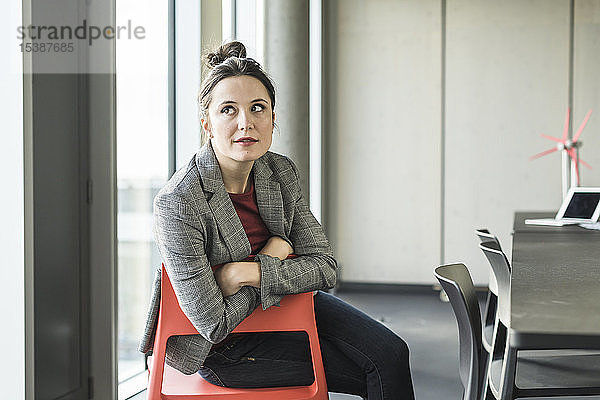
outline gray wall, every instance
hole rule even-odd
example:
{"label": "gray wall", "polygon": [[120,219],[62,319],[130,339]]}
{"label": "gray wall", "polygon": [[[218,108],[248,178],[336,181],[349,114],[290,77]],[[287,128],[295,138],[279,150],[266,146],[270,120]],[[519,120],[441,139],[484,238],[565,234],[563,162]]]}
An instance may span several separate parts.
{"label": "gray wall", "polygon": [[[24,53],[23,100],[23,135],[25,218],[26,352],[25,379],[27,399],[79,399],[83,398],[112,399],[117,398],[115,327],[115,232],[116,206],[114,103],[114,46],[111,42],[95,43],[94,47],[75,41],[74,52],[62,55],[48,52]],[[85,17],[89,26],[114,26],[114,1],[84,5],[75,0],[63,0],[50,4],[42,0],[23,1],[23,25],[78,26]]]}
{"label": "gray wall", "polygon": [[88,348],[88,327],[87,264],[87,211],[85,184],[88,169],[84,164],[87,152],[87,136],[81,128],[80,116],[84,113],[77,107],[81,100],[82,78],[71,74],[35,74],[33,78],[33,173],[34,274],[35,397],[49,399],[75,399],[87,395],[89,353]]}
{"label": "gray wall", "polygon": [[[596,75],[600,65],[600,1],[576,1],[562,0],[515,0],[500,2],[466,0],[430,1],[327,1],[324,19],[325,60],[324,86],[327,96],[324,113],[327,154],[324,166],[327,172],[326,210],[328,231],[342,268],[341,279],[345,281],[430,284],[434,281],[431,270],[441,262],[463,261],[470,267],[477,283],[487,282],[487,264],[476,245],[473,229],[486,226],[497,234],[510,253],[512,218],[515,210],[556,210],[561,202],[560,157],[557,153],[531,162],[527,157],[553,146],[539,134],[560,136],[566,110],[572,98],[575,131],[589,108],[596,109],[583,134],[582,158],[600,169],[600,103],[600,86]],[[582,170],[582,185],[600,185],[600,175],[595,170]]]}
{"label": "gray wall", "polygon": [[[26,101],[27,139],[32,141],[25,148],[27,184],[32,192],[26,198],[26,219],[30,219],[32,231],[26,239],[33,250],[32,256],[33,304],[32,315],[33,341],[33,358],[27,360],[26,370],[33,369],[34,393],[25,393],[38,399],[87,399],[90,356],[89,347],[89,252],[87,184],[88,176],[88,133],[86,127],[86,76],[74,73],[83,66],[72,61],[79,59],[74,55],[80,49],[76,44],[74,52],[64,57],[46,52],[33,52],[23,56],[27,72],[34,72],[24,76]],[[51,6],[45,2],[33,0],[26,2],[29,11],[24,19],[30,18],[33,25],[59,26],[66,23],[76,27],[81,11],[73,0],[65,0]],[[53,73],[62,70],[66,73]]]}

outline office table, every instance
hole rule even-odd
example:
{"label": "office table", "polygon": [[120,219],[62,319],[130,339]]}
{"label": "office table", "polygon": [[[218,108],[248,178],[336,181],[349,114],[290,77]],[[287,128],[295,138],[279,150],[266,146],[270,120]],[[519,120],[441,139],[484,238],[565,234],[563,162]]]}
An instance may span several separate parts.
{"label": "office table", "polygon": [[553,215],[548,213],[528,213],[520,212],[515,214],[512,259],[510,345],[519,348],[563,348],[577,348],[600,349],[600,231],[587,230],[578,226],[554,227],[525,225],[523,221],[527,218],[541,218]]}
{"label": "office table", "polygon": [[[598,376],[595,372],[598,367],[600,343],[600,231],[589,230],[576,226],[555,227],[524,225],[525,218],[544,218],[553,216],[548,213],[520,213],[515,214],[512,257],[510,317],[508,343],[501,366],[502,374],[494,367],[495,361],[491,364],[492,391],[498,395],[498,387],[492,383],[502,381],[501,399],[508,399],[544,395],[581,395],[600,394]],[[594,351],[582,353],[579,359],[572,352],[552,355],[547,361],[529,359],[517,363],[518,352],[522,350],[551,350],[556,349],[585,349]],[[524,374],[517,374],[517,364],[552,362],[551,358],[559,363],[547,367],[544,373],[553,372],[550,386],[544,385],[538,388],[535,368]],[[524,379],[522,386],[515,383],[517,375]]]}

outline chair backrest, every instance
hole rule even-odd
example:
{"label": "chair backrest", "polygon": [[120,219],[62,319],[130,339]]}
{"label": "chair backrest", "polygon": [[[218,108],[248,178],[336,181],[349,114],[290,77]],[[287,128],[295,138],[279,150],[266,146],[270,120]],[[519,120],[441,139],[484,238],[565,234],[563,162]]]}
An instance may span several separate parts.
{"label": "chair backrest", "polygon": [[475,232],[478,237],[480,241],[480,243],[492,241],[497,243],[499,248],[501,248],[501,246],[497,237],[491,233],[490,232],[487,228],[480,228],[475,231]]}
{"label": "chair backrest", "polygon": [[456,317],[459,333],[459,373],[464,389],[463,400],[478,400],[483,387],[485,376],[485,365],[480,361],[483,349],[481,340],[481,324],[479,304],[470,274],[464,264],[447,264],[436,268],[435,275],[448,296]]}
{"label": "chair backrest", "polygon": [[[479,239],[480,243],[492,241],[497,243],[499,249],[501,248],[500,244],[496,236],[490,233],[490,231],[486,228],[479,228],[475,232]],[[498,292],[497,282],[492,271],[489,278],[488,288],[493,294],[497,296]]]}
{"label": "chair backrest", "polygon": [[505,254],[501,249],[498,243],[493,241],[489,241],[478,244],[480,248],[488,259],[492,268],[498,287],[498,307],[497,311],[499,318],[506,326],[510,320],[510,280],[511,276],[510,265]]}

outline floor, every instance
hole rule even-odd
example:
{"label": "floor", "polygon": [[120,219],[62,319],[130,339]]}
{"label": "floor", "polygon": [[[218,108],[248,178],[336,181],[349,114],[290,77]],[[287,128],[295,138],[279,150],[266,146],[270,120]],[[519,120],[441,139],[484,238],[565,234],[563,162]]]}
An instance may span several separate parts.
{"label": "floor", "polygon": [[[450,304],[441,302],[437,291],[432,292],[414,293],[337,293],[337,295],[381,322],[394,331],[408,343],[411,353],[411,368],[416,400],[461,399],[462,389],[458,374],[458,330]],[[330,400],[360,399],[355,396],[337,394],[330,396]]]}
{"label": "floor", "polygon": [[[459,380],[458,371],[458,335],[455,319],[450,305],[440,301],[438,293],[432,290],[431,292],[402,294],[398,293],[383,293],[337,292],[338,296],[380,321],[394,331],[408,343],[411,351],[411,363],[416,399],[423,400],[459,399],[462,394],[462,387]],[[344,400],[361,399],[357,396],[331,393],[330,400]],[[141,393],[130,400],[142,400],[146,398],[145,393]]]}

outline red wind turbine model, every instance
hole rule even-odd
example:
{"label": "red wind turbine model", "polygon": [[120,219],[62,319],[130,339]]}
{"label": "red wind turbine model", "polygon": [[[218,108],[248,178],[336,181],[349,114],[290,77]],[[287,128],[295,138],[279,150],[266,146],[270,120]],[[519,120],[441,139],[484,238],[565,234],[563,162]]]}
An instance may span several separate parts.
{"label": "red wind turbine model", "polygon": [[590,117],[592,110],[589,110],[581,124],[574,135],[572,140],[568,138],[568,132],[570,120],[570,109],[567,109],[562,138],[558,138],[543,134],[541,136],[557,143],[555,147],[542,152],[530,157],[530,161],[536,159],[556,151],[562,151],[563,159],[563,195],[565,195],[571,185],[570,184],[571,176],[574,172],[576,180],[576,186],[580,186],[579,162],[591,170],[591,166],[579,157],[579,148],[582,144],[579,140],[580,136]]}

